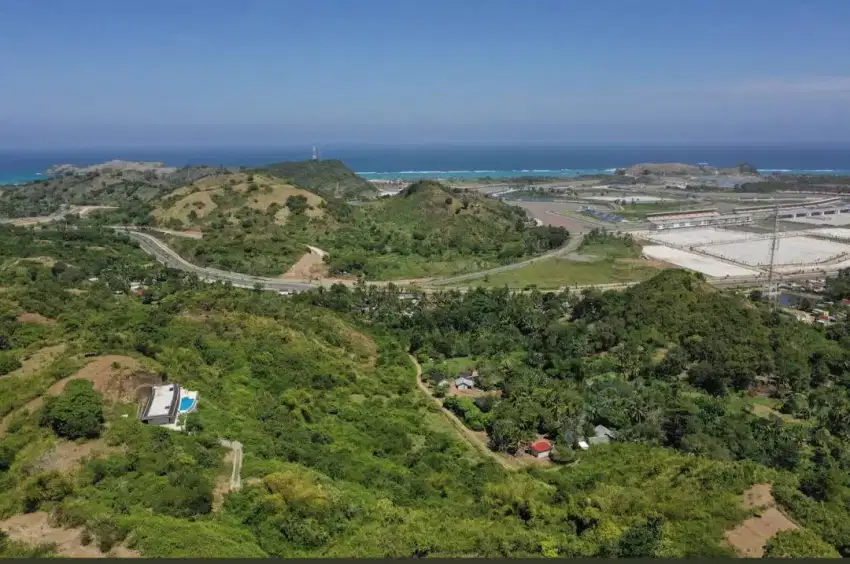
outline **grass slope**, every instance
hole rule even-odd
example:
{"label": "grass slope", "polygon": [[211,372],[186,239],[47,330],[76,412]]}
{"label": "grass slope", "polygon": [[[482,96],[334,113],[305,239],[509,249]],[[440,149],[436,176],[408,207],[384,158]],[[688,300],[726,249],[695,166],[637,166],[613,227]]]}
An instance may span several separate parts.
{"label": "grass slope", "polygon": [[564,257],[556,257],[537,262],[524,267],[495,274],[474,283],[487,287],[495,287],[524,288],[530,286],[546,289],[578,285],[589,285],[634,282],[645,280],[657,274],[663,266],[657,263],[639,258],[641,247],[629,237],[622,237],[595,230],[586,236],[578,250],[581,260]]}

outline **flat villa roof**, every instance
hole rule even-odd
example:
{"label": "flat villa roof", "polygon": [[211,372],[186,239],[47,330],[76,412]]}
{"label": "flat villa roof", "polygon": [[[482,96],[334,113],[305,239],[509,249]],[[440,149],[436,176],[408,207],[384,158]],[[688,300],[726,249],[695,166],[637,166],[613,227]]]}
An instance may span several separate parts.
{"label": "flat villa roof", "polygon": [[153,387],[151,398],[145,414],[146,418],[165,416],[169,415],[175,410],[179,395],[179,384],[166,384]]}

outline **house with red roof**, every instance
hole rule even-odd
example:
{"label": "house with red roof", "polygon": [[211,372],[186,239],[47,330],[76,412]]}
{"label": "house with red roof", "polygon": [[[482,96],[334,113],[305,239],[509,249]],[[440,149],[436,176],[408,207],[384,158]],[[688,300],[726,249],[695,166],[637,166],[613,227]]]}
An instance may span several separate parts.
{"label": "house with red roof", "polygon": [[529,445],[529,453],[538,458],[547,458],[550,456],[552,449],[552,444],[546,440],[541,439],[534,442]]}

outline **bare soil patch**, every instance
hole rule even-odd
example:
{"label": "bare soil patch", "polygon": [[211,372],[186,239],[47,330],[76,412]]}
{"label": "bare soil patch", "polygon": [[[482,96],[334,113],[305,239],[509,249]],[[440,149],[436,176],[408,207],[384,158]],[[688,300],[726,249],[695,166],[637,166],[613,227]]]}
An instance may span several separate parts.
{"label": "bare soil patch", "polygon": [[310,251],[302,256],[286,273],[282,274],[279,278],[304,280],[305,279],[311,280],[317,278],[323,278],[327,276],[328,270],[320,254]]}
{"label": "bare soil patch", "polygon": [[780,531],[793,530],[799,528],[778,509],[772,496],[770,484],[757,484],[743,493],[742,506],[747,509],[754,509],[760,511],[757,515],[747,519],[733,529],[725,532],[725,539],[735,549],[741,557],[762,558],[767,541]]}
{"label": "bare soil patch", "polygon": [[48,318],[40,314],[32,312],[23,312],[17,316],[17,321],[24,323],[31,323],[38,324],[51,325],[56,324],[56,321],[50,318]]}
{"label": "bare soil patch", "polygon": [[575,209],[575,204],[554,203],[540,202],[523,202],[518,205],[528,211],[532,217],[539,220],[545,225],[557,226],[565,228],[572,233],[580,233],[590,231],[592,227],[586,224],[566,216],[550,212],[562,212]]}
{"label": "bare soil patch", "polygon": [[37,351],[27,358],[21,361],[22,366],[5,376],[29,377],[37,373],[43,368],[52,362],[66,350],[66,343],[46,347]]}
{"label": "bare soil patch", "polygon": [[[83,379],[91,381],[94,385],[94,389],[103,394],[105,399],[112,402],[123,401],[131,401],[136,399],[136,393],[139,388],[160,382],[158,376],[138,371],[139,365],[135,358],[119,355],[107,355],[92,359],[88,364],[76,373],[53,384],[44,395],[55,395],[63,391],[67,383],[72,380]],[[31,412],[42,406],[44,396],[29,401],[24,407]]]}
{"label": "bare soil patch", "polygon": [[124,547],[115,547],[108,555],[100,551],[95,542],[84,544],[84,528],[72,528],[66,529],[54,526],[51,522],[49,514],[42,511],[14,516],[0,522],[0,529],[6,532],[12,539],[33,545],[47,543],[55,545],[57,553],[62,557],[83,558],[100,558],[109,556],[136,557],[140,556],[137,552]]}
{"label": "bare soil patch", "polygon": [[120,451],[119,447],[108,446],[102,438],[81,443],[70,441],[61,441],[52,449],[46,453],[38,460],[37,467],[42,471],[58,471],[64,473],[70,473],[78,469],[81,463],[88,459],[95,458]]}

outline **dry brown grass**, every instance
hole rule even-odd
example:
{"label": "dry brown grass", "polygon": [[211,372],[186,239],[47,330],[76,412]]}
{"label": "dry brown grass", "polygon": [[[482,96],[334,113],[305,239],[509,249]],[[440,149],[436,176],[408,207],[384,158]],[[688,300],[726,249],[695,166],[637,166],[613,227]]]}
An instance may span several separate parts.
{"label": "dry brown grass", "polygon": [[[248,175],[243,173],[229,175],[218,175],[205,178],[172,192],[172,197],[177,196],[177,201],[167,209],[159,208],[153,212],[158,221],[165,222],[171,219],[189,222],[189,213],[194,210],[198,218],[202,218],[219,207],[213,200],[214,195],[225,195],[225,187],[229,187],[232,191],[241,195],[246,199],[245,205],[253,209],[264,212],[274,203],[284,207],[288,197],[298,195],[304,196],[311,207],[306,213],[311,217],[320,217],[324,211],[319,207],[323,200],[320,196],[295,187],[276,179],[260,175],[254,175],[252,182],[248,182]],[[283,207],[275,216],[276,221],[281,224],[285,223],[289,213],[288,208]],[[256,184],[257,189],[249,192],[250,183]]]}

